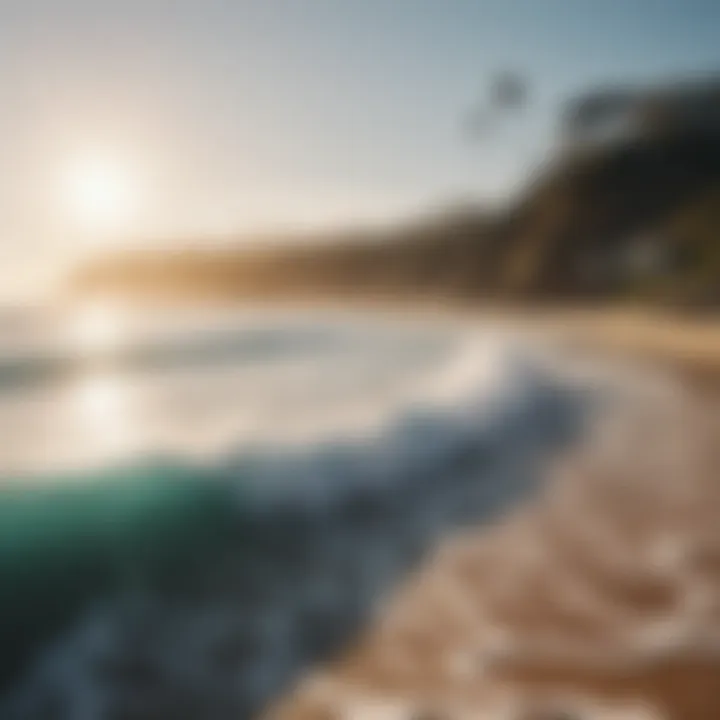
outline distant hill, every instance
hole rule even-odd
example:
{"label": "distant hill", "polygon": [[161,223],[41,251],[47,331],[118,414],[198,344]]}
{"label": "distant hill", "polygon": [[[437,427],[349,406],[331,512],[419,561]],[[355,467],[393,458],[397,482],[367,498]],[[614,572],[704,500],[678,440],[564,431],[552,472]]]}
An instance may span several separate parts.
{"label": "distant hill", "polygon": [[720,268],[710,262],[720,242],[720,219],[712,206],[720,184],[720,133],[703,132],[686,133],[597,150],[570,158],[548,175],[540,177],[510,215],[502,232],[505,252],[496,273],[502,289],[524,295],[587,297],[635,295],[661,277],[677,293],[681,284],[703,272],[715,273],[715,281],[720,283]]}
{"label": "distant hill", "polygon": [[578,113],[585,124],[602,103],[595,95],[574,104],[573,140],[549,166],[539,171],[513,205],[502,213],[465,209],[386,231],[324,237],[315,244],[290,244],[262,250],[228,250],[140,253],[103,258],[77,270],[70,282],[72,293],[113,292],[157,296],[267,296],[309,294],[437,294],[467,297],[599,301],[618,298],[686,306],[720,306],[720,111],[720,85],[704,84],[696,90],[650,92],[631,103],[626,92],[610,98],[612,107],[630,108],[632,133],[622,131],[599,142],[576,142]]}

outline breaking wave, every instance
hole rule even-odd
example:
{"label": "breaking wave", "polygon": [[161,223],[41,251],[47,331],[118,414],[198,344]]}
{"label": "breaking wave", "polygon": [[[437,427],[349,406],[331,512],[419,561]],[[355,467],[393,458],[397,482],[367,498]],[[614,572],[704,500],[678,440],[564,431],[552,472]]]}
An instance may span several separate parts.
{"label": "breaking wave", "polygon": [[[232,342],[222,337],[217,340],[236,380],[239,354],[257,361],[253,406],[259,414],[263,397],[308,355],[314,363],[312,373],[300,373],[300,385],[312,376],[314,395],[303,395],[277,416],[273,432],[237,434],[234,442],[203,442],[198,453],[180,452],[193,422],[189,417],[161,453],[130,454],[104,467],[64,471],[51,482],[10,483],[0,498],[0,570],[4,575],[3,636],[8,638],[3,662],[4,718],[40,718],[243,717],[256,712],[303,670],[337,652],[382,605],[389,592],[441,536],[466,524],[489,519],[538,482],[543,460],[579,430],[588,399],[517,340],[486,332],[397,336],[397,328],[383,329],[382,340],[364,327],[351,333],[259,334]],[[203,368],[203,388],[209,388],[219,365],[205,342],[171,352],[131,351],[144,370],[161,362]],[[271,355],[280,360],[290,353],[294,364],[272,369]],[[333,403],[322,403],[329,385],[334,387]],[[187,374],[170,391],[187,388]],[[383,392],[370,399],[370,389],[383,385]]]}

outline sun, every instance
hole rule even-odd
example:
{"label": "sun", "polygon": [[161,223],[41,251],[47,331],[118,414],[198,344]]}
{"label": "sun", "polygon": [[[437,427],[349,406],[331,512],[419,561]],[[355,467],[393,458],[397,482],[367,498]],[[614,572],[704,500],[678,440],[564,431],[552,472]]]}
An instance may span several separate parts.
{"label": "sun", "polygon": [[84,231],[95,234],[99,236],[128,230],[137,208],[138,197],[137,181],[128,165],[119,160],[100,154],[91,154],[78,158],[67,167],[63,181],[63,188],[66,206],[73,223]]}

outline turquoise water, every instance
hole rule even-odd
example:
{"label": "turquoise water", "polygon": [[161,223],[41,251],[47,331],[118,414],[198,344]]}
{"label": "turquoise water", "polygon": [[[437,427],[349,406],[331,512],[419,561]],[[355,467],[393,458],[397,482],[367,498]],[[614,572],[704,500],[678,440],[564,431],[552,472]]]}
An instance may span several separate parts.
{"label": "turquoise water", "polygon": [[228,503],[228,491],[186,469],[167,466],[138,466],[97,473],[87,477],[53,478],[54,485],[34,487],[15,486],[0,494],[0,600],[3,644],[0,680],[10,681],[53,635],[75,620],[93,599],[130,587],[155,588],[170,581],[197,555],[228,539],[234,518]]}

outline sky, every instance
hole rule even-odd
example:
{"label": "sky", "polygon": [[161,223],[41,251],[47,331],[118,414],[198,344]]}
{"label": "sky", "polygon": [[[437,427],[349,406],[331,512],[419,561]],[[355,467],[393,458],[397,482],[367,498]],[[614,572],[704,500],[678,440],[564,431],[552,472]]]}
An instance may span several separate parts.
{"label": "sky", "polygon": [[[17,278],[105,243],[198,241],[213,237],[300,226],[310,228],[394,219],[452,202],[506,198],[548,151],[560,102],[597,84],[649,81],[720,69],[720,2],[709,0],[0,0],[0,262]],[[530,89],[527,105],[501,122],[496,131],[473,141],[466,132],[464,120],[475,106],[481,105],[493,77],[508,68],[527,77]],[[92,227],[93,211],[107,225]],[[91,187],[98,176],[110,189]]]}

